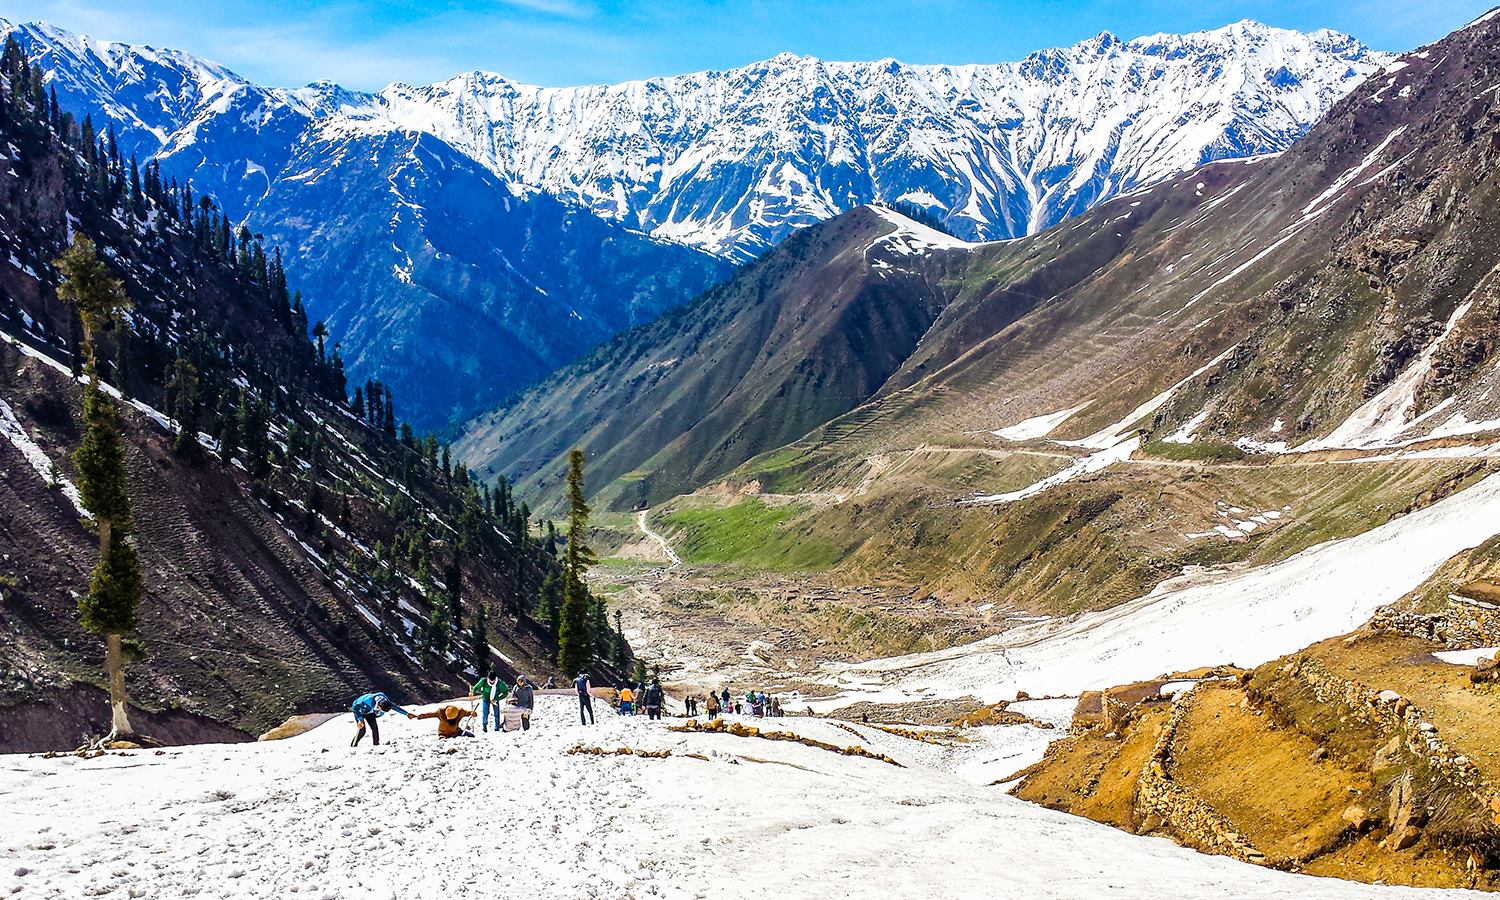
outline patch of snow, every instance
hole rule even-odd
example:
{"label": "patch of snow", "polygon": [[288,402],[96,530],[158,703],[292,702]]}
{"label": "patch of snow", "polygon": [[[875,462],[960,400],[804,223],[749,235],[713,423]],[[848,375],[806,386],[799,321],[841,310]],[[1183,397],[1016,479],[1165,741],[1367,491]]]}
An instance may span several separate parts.
{"label": "patch of snow", "polygon": [[1120,420],[1083,439],[1072,441],[1057,441],[1060,445],[1098,449],[1104,449],[1114,446],[1122,439],[1126,431],[1164,406],[1178,390],[1196,378],[1222,362],[1237,348],[1237,344],[1230,347],[1162,392],[1143,403]]}
{"label": "patch of snow", "polygon": [[1206,420],[1210,414],[1211,410],[1205,409],[1186,422],[1179,428],[1162,439],[1165,443],[1184,444],[1192,444],[1195,440],[1195,432]]}
{"label": "patch of snow", "polygon": [[1475,666],[1481,658],[1491,659],[1495,658],[1500,649],[1495,647],[1442,651],[1435,652],[1431,654],[1442,662],[1464,666]]}
{"label": "patch of snow", "polygon": [[[0,398],[0,432],[21,454],[26,461],[47,484],[54,483],[54,463],[26,432],[7,402]],[[55,478],[58,488],[73,505],[81,517],[88,519],[93,518],[84,507],[78,488],[65,476],[56,471]]]}
{"label": "patch of snow", "polygon": [[1018,490],[998,494],[975,497],[961,501],[961,505],[997,505],[1010,503],[1030,497],[1086,474],[1098,472],[1115,463],[1129,458],[1140,447],[1140,437],[1132,437],[1115,445],[1079,459],[1066,468]]}
{"label": "patch of snow", "polygon": [[[1442,333],[1435,339],[1384,389],[1361,406],[1327,436],[1299,446],[1298,451],[1369,447],[1386,444],[1418,422],[1407,417],[1416,403],[1417,391],[1431,370],[1434,356],[1472,305],[1473,301],[1465,301],[1456,308],[1450,316]],[[1451,398],[1422,417],[1424,418],[1451,404]]]}
{"label": "patch of snow", "polygon": [[1021,441],[1044,438],[1074,415],[1091,405],[1093,401],[1089,400],[1078,406],[1052,413],[1029,418],[1010,426],[990,432],[995,436],[1008,441]]}

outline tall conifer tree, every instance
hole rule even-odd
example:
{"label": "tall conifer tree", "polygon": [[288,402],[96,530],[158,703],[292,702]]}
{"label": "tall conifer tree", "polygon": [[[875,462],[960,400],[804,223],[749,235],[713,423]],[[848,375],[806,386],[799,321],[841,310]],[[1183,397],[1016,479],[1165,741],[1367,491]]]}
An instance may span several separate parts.
{"label": "tall conifer tree", "polygon": [[139,558],[127,539],[133,525],[124,462],[125,453],[115,402],[101,389],[95,357],[95,341],[102,329],[130,304],[119,281],[111,277],[89,238],[78,232],[69,248],[54,264],[62,275],[58,297],[76,308],[83,328],[83,350],[88,378],[84,396],[85,434],[74,455],[82,501],[93,518],[99,535],[99,559],[93,571],[88,592],[80,599],[80,620],[85,629],[106,638],[106,671],[112,714],[112,738],[133,735],[128,716],[128,696],[125,682],[123,636],[135,629],[143,584]]}
{"label": "tall conifer tree", "polygon": [[590,634],[589,597],[583,575],[595,559],[586,541],[590,508],[585,499],[583,470],[585,459],[582,451],[576,448],[569,453],[568,490],[568,540],[564,572],[563,599],[558,635],[559,651],[559,665],[564,675],[571,675],[587,670],[593,661],[594,642]]}

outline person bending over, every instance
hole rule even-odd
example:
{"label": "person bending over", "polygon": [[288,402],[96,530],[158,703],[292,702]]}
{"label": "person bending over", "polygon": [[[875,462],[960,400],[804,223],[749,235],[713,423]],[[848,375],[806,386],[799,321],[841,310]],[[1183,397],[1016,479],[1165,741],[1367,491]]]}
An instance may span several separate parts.
{"label": "person bending over", "polygon": [[462,729],[463,719],[477,715],[473,710],[466,710],[454,705],[447,705],[436,710],[416,715],[416,719],[427,719],[436,718],[438,722],[438,738],[473,737],[472,732]]}
{"label": "person bending over", "polygon": [[379,745],[380,739],[377,720],[386,712],[393,711],[406,715],[408,719],[415,718],[413,714],[396,705],[382,692],[373,692],[361,696],[354,701],[351,708],[357,727],[356,735],[351,742],[351,747],[358,745],[365,735],[367,724],[372,736],[372,745]]}

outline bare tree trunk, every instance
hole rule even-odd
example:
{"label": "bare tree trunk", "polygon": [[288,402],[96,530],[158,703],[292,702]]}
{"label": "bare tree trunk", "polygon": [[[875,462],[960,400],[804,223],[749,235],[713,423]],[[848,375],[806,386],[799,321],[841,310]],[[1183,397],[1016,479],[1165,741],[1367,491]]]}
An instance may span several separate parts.
{"label": "bare tree trunk", "polygon": [[122,635],[112,633],[107,635],[106,669],[112,716],[112,738],[123,738],[133,736],[134,732],[128,719],[128,700],[126,691],[124,657]]}

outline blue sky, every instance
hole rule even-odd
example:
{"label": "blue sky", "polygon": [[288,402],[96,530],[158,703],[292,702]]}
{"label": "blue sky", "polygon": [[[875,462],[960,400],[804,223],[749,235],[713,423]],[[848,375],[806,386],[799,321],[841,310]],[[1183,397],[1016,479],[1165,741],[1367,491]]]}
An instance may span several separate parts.
{"label": "blue sky", "polygon": [[786,50],[834,60],[895,58],[914,63],[994,62],[1019,59],[1032,50],[1070,44],[1106,30],[1126,39],[1153,32],[1210,29],[1245,17],[1305,31],[1324,26],[1351,33],[1380,50],[1405,50],[1435,39],[1483,13],[1494,0],[1345,0],[1338,2],[1295,0],[1128,0],[661,0],[389,0],[38,0],[2,0],[0,14],[13,20],[45,19],[64,28],[101,37],[182,49],[216,60],[259,82],[290,87],[324,77],[354,88],[376,88],[395,80],[424,84],[472,69],[492,70],[521,81],[549,85],[608,82],[744,64]]}

